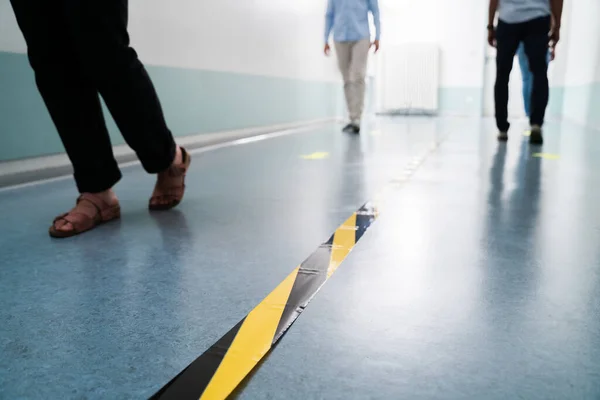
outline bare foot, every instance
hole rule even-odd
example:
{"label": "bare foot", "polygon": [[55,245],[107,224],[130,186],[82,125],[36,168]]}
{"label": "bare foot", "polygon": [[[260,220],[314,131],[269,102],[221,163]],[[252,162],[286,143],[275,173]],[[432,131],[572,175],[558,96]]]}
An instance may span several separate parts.
{"label": "bare foot", "polygon": [[[85,217],[91,218],[95,218],[98,213],[97,207],[89,201],[79,201],[73,209],[68,214],[79,214]],[[91,194],[93,196],[97,197],[109,206],[118,206],[119,202],[117,197],[113,190],[111,189],[103,192]],[[62,232],[70,232],[75,229],[74,224],[63,218],[56,220],[53,226],[55,230]],[[88,195],[91,193],[82,193],[82,195]]]}
{"label": "bare foot", "polygon": [[176,155],[173,164],[166,170],[158,174],[155,187],[149,203],[150,210],[165,210],[170,209],[178,205],[183,198],[185,187],[185,176],[191,162],[191,158],[184,148],[177,146]]}

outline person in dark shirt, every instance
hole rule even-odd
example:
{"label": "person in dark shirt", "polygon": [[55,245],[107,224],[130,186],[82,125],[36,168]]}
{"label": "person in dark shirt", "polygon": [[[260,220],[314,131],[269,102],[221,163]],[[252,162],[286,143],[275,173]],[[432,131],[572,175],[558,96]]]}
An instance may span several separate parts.
{"label": "person in dark shirt", "polygon": [[[554,22],[550,38],[554,47],[560,38],[560,26],[562,14],[563,0],[489,0],[488,40],[489,44],[497,48],[496,66],[495,101],[496,122],[499,131],[498,139],[505,142],[508,138],[508,132],[510,125],[508,121],[508,84],[515,54],[522,41],[528,60],[529,68],[533,78],[532,83],[530,121],[531,126],[530,143],[535,144],[543,144],[542,130],[549,94],[546,59],[549,45],[549,35],[553,16]],[[494,20],[498,12],[498,25],[494,28]]]}

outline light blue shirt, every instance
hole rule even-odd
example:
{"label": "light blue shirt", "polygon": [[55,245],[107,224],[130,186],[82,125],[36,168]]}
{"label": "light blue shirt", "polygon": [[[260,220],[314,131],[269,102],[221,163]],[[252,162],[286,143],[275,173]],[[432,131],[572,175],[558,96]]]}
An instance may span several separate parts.
{"label": "light blue shirt", "polygon": [[333,30],[334,42],[356,41],[366,39],[370,39],[371,35],[368,17],[369,11],[373,15],[374,23],[376,30],[375,40],[379,40],[381,32],[378,0],[328,0],[325,29],[325,42],[327,43]]}
{"label": "light blue shirt", "polygon": [[499,0],[498,12],[499,14],[499,20],[510,24],[526,22],[534,19],[551,15],[550,0]]}

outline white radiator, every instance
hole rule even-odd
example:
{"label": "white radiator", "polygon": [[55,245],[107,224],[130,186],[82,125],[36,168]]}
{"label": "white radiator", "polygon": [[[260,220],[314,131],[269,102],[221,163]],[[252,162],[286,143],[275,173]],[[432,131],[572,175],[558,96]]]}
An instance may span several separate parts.
{"label": "white radiator", "polygon": [[378,58],[377,72],[376,76],[377,98],[376,112],[381,113],[416,113],[435,114],[438,109],[438,93],[440,69],[440,53],[437,44],[404,44],[383,48]]}

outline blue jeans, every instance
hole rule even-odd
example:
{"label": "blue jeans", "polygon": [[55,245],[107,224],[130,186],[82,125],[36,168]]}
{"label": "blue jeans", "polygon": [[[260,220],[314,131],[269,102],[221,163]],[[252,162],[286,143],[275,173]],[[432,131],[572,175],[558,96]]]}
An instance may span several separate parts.
{"label": "blue jeans", "polygon": [[[518,48],[517,53],[519,63],[522,76],[523,87],[522,89],[524,104],[525,112],[528,118],[530,116],[531,98],[532,89],[533,81],[533,76],[530,70],[528,61],[527,56],[525,52],[524,44],[521,42]],[[548,52],[547,63],[549,63],[551,58],[550,52]]]}

